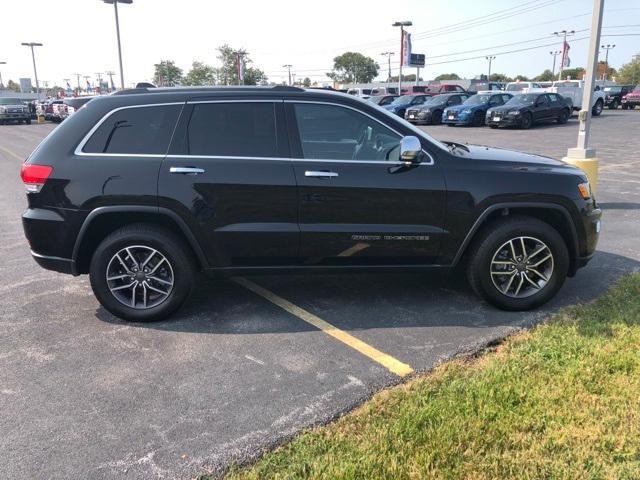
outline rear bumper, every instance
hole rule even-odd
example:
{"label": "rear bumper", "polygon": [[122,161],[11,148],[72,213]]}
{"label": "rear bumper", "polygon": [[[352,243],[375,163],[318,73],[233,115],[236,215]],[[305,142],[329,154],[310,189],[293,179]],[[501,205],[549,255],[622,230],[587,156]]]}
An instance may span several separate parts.
{"label": "rear bumper", "polygon": [[75,274],[74,262],[70,259],[58,257],[42,255],[35,252],[31,251],[32,256],[36,262],[43,268],[61,273],[70,274]]}

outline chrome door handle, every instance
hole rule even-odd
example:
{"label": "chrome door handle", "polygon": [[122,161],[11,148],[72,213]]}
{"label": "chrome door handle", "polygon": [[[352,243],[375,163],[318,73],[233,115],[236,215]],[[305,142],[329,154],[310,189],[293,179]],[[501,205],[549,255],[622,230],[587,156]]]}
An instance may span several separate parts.
{"label": "chrome door handle", "polygon": [[196,175],[200,174],[205,173],[205,170],[201,168],[191,167],[170,167],[169,172],[173,174]]}
{"label": "chrome door handle", "polygon": [[327,178],[338,177],[339,175],[338,173],[329,171],[305,171],[305,177],[323,178]]}

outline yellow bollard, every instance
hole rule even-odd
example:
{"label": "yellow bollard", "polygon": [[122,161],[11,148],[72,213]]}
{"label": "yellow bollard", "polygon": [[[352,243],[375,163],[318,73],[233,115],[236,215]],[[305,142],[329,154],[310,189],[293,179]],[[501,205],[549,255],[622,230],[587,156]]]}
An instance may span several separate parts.
{"label": "yellow bollard", "polygon": [[596,158],[577,158],[565,157],[561,160],[579,168],[584,171],[588,178],[590,185],[592,191],[594,195],[597,193],[598,169],[599,160]]}
{"label": "yellow bollard", "polygon": [[37,115],[37,123],[40,124],[45,123],[45,119],[44,115]]}

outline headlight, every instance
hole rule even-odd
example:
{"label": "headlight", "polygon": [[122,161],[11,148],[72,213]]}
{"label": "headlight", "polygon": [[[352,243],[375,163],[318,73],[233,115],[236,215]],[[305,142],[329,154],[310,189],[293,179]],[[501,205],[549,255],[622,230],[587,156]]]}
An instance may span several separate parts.
{"label": "headlight", "polygon": [[591,198],[591,191],[589,182],[586,182],[578,184],[578,189],[581,196],[584,200],[587,200]]}
{"label": "headlight", "polygon": [[0,107],[0,113],[6,113],[7,110],[6,107]]}
{"label": "headlight", "polygon": [[520,115],[521,112],[516,110],[517,111],[510,111],[509,110],[508,115]]}
{"label": "headlight", "polygon": [[469,114],[471,113],[471,109],[463,109],[461,113],[465,114]]}

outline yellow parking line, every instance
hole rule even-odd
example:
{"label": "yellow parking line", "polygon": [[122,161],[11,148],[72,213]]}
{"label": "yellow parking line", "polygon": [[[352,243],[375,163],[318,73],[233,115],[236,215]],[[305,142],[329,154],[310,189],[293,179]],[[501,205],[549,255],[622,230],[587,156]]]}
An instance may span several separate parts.
{"label": "yellow parking line", "polygon": [[237,277],[232,279],[237,283],[317,328],[378,363],[393,373],[401,377],[411,374],[413,370],[410,366],[389,355],[382,352],[353,336],[321,319],[315,315],[299,307],[251,281],[241,277]]}
{"label": "yellow parking line", "polygon": [[21,161],[24,161],[25,158],[20,156],[17,154],[1,146],[0,145],[0,150],[8,155],[13,157]]}

